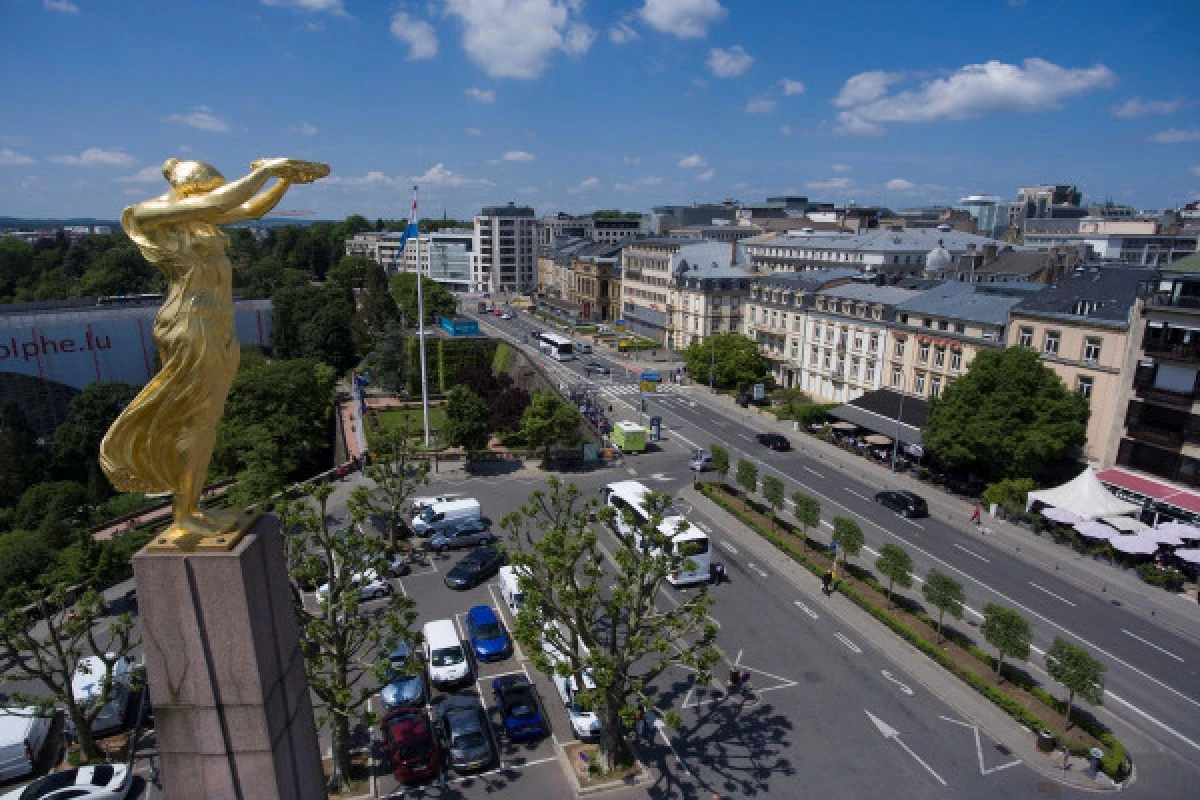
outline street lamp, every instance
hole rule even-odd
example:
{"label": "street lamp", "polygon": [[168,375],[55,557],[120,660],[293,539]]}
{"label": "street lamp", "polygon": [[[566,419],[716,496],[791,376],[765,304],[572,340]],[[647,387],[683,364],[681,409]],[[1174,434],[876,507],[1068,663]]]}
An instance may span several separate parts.
{"label": "street lamp", "polygon": [[896,426],[892,458],[891,467],[891,472],[895,473],[897,464],[901,419],[902,419],[906,384],[902,368],[900,373],[901,383],[901,388],[899,409],[896,421]]}
{"label": "street lamp", "polygon": [[710,378],[710,390],[715,390],[715,337],[710,333],[711,344],[710,367],[709,380]]}

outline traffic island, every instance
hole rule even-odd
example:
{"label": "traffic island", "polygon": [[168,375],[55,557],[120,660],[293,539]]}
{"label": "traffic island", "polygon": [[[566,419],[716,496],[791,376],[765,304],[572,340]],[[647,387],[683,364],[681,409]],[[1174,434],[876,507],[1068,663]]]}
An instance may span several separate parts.
{"label": "traffic island", "polygon": [[617,756],[615,768],[604,773],[599,769],[598,744],[575,741],[562,746],[561,751],[566,763],[565,770],[576,796],[590,795],[615,789],[636,787],[648,781],[651,777],[650,772],[636,757],[633,752],[627,751]]}

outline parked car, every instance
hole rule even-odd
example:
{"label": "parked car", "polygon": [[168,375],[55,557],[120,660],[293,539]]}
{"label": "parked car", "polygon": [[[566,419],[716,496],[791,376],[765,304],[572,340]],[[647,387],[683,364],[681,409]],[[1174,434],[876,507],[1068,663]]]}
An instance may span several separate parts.
{"label": "parked car", "polygon": [[386,710],[409,706],[423,707],[429,701],[429,689],[423,662],[413,656],[409,647],[405,642],[398,642],[389,654],[391,666],[381,693],[381,698]]}
{"label": "parked car", "polygon": [[448,618],[428,622],[423,626],[422,641],[424,660],[428,663],[430,679],[434,686],[444,690],[470,683],[473,679],[472,668],[454,622]]}
{"label": "parked car", "polygon": [[125,800],[132,786],[132,776],[127,766],[103,764],[70,769],[50,774],[24,787],[20,787],[3,795],[0,800]]}
{"label": "parked car", "polygon": [[513,320],[516,316],[511,312],[505,311],[500,315],[502,320]]}
{"label": "parked car", "polygon": [[493,679],[492,684],[492,692],[506,736],[513,741],[519,741],[542,737],[549,734],[549,726],[547,717],[536,689],[524,675],[506,675]]}
{"label": "parked car", "polygon": [[586,355],[593,353],[593,348],[591,344],[579,342],[575,344],[575,348],[578,353]]}
{"label": "parked car", "polygon": [[485,604],[470,608],[466,617],[467,634],[477,661],[501,661],[511,655],[513,648],[511,638],[493,609]]}
{"label": "parked car", "polygon": [[407,575],[411,570],[411,566],[407,557],[401,553],[394,553],[388,559],[388,570],[390,575],[397,577]]}
{"label": "parked car", "polygon": [[531,338],[537,340],[541,336],[543,332],[539,330],[534,330],[530,332]]}
{"label": "parked car", "polygon": [[[360,601],[366,601],[384,598],[390,594],[393,590],[391,585],[387,579],[378,575],[374,570],[367,570],[351,577],[351,582],[359,587]],[[317,600],[324,600],[328,595],[330,590],[328,584],[324,584],[316,589]]]}
{"label": "parked car", "polygon": [[495,574],[503,563],[503,556],[495,546],[487,546],[469,552],[445,575],[444,582],[447,587],[454,589],[468,589],[480,584]]}
{"label": "parked car", "polygon": [[875,501],[907,518],[928,516],[928,509],[926,501],[918,495],[910,491],[900,490],[898,491],[880,491],[875,496]]}
{"label": "parked car", "polygon": [[[561,676],[556,671],[552,678],[552,682],[568,716],[575,735],[582,740],[592,740],[599,736],[603,727],[600,718],[594,711],[582,708],[576,701],[578,693],[582,691],[592,692],[597,688],[591,670],[587,670],[582,673],[582,687],[578,683],[575,675]],[[558,651],[552,639],[554,635],[549,630],[543,641],[543,652],[551,665],[555,665],[567,660],[566,656]],[[587,648],[581,643],[582,655],[587,656]]]}
{"label": "parked car", "polygon": [[447,752],[449,765],[459,772],[464,772],[482,769],[493,763],[497,758],[498,751],[490,721],[478,697],[467,695],[455,695],[446,698],[438,705],[438,722],[440,735]]}
{"label": "parked car", "polygon": [[488,525],[481,520],[468,520],[436,533],[429,539],[428,548],[440,553],[448,549],[459,549],[484,544],[491,544],[497,541],[497,536],[490,531]]}
{"label": "parked car", "polygon": [[390,758],[393,773],[396,780],[406,784],[433,777],[439,773],[440,763],[439,751],[435,729],[423,707],[409,706],[392,710],[385,715],[381,724],[386,751]]}
{"label": "parked car", "polygon": [[54,726],[54,718],[46,712],[40,712],[34,707],[0,709],[0,781],[12,780],[32,773],[42,756],[44,747],[51,741],[50,733]]}
{"label": "parked car", "polygon": [[427,537],[465,522],[482,520],[481,507],[477,499],[471,498],[463,498],[456,500],[433,504],[423,509],[411,519],[409,528],[418,536]]}
{"label": "parked car", "polygon": [[597,362],[590,362],[584,365],[585,374],[589,374],[609,375],[611,371],[607,366]]}
{"label": "parked car", "polygon": [[446,503],[464,498],[461,493],[448,493],[443,495],[418,497],[411,500],[410,505],[411,511],[415,515],[424,509],[435,504]]}
{"label": "parked car", "polygon": [[789,440],[781,434],[773,433],[759,433],[756,438],[759,443],[773,450],[783,452],[791,449]]}

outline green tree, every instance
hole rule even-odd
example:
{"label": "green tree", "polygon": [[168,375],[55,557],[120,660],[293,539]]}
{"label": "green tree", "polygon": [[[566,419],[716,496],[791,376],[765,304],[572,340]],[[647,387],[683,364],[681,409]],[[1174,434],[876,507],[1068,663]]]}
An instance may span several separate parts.
{"label": "green tree", "polygon": [[[416,274],[409,272],[404,272],[391,277],[391,293],[397,305],[400,316],[406,326],[412,328],[417,327],[418,315],[418,304]],[[422,290],[425,312],[425,326],[434,325],[439,316],[453,317],[457,309],[457,303],[452,293],[443,285],[427,277],[422,276]]]}
{"label": "green tree", "polygon": [[1070,717],[1076,695],[1095,706],[1101,705],[1103,700],[1106,666],[1097,660],[1084,648],[1074,645],[1060,637],[1056,637],[1045,657],[1047,669],[1051,677],[1068,691],[1064,721],[1065,729],[1069,730],[1071,726]]}
{"label": "green tree", "polygon": [[[20,406],[15,401],[9,400],[0,407],[0,507],[13,506],[25,491],[42,479],[45,459],[37,443],[37,438]],[[9,239],[0,239],[1,244]]]}
{"label": "green tree", "polygon": [[889,580],[887,593],[888,597],[888,608],[893,605],[893,588],[897,583],[903,588],[911,587],[913,582],[913,561],[907,551],[897,545],[888,543],[881,548],[880,554],[876,561],[876,568]]}
{"label": "green tree", "polygon": [[794,514],[802,529],[803,547],[807,550],[808,533],[811,528],[816,529],[820,524],[820,505],[817,499],[800,491],[791,495],[794,506]]}
{"label": "green tree", "polygon": [[[34,707],[47,714],[56,706],[63,708],[75,731],[83,759],[98,761],[104,757],[92,732],[92,725],[103,709],[116,696],[117,686],[114,681],[114,669],[119,662],[130,659],[140,644],[140,638],[134,631],[132,615],[126,613],[102,623],[105,615],[103,601],[98,592],[87,589],[75,604],[70,601],[70,592],[61,584],[48,591],[41,589],[29,591],[22,599],[21,608],[0,616],[0,651],[8,665],[0,675],[0,683],[38,683],[45,692],[33,694],[22,689],[9,694],[10,704]],[[74,696],[73,682],[83,660],[93,655],[100,659],[100,671],[96,681],[98,692],[88,699]]]}
{"label": "green tree", "polygon": [[[621,751],[623,729],[632,725],[638,700],[654,708],[655,702],[648,694],[656,679],[670,666],[681,665],[695,672],[698,685],[707,685],[720,656],[715,646],[717,627],[707,616],[712,602],[706,586],[686,596],[681,604],[661,607],[654,601],[673,573],[695,566],[671,547],[659,528],[670,508],[670,496],[649,492],[643,506],[650,519],[643,525],[629,511],[619,526],[613,508],[599,509],[598,516],[618,541],[607,564],[597,533],[588,520],[597,510],[594,499],[582,503],[579,488],[551,479],[546,490],[536,490],[522,508],[500,521],[507,534],[509,562],[520,570],[520,583],[525,599],[512,631],[537,669],[547,675],[593,675],[597,689],[579,694],[578,703],[596,712],[603,725],[598,748],[601,769],[611,769]],[[553,661],[544,647],[549,644],[562,658]]]}
{"label": "green tree", "polygon": [[939,611],[937,628],[939,645],[942,637],[943,620],[945,613],[949,612],[952,616],[958,619],[962,618],[965,595],[963,585],[952,577],[935,569],[931,569],[927,575],[922,588],[923,595],[927,601]]}
{"label": "green tree", "polygon": [[728,450],[724,446],[717,444],[711,444],[709,447],[713,468],[724,483],[730,469],[730,458]]}
{"label": "green tree", "polygon": [[340,372],[350,369],[358,362],[352,328],[356,309],[352,290],[344,284],[332,282],[324,286],[307,285],[280,289],[272,296],[274,353],[278,356],[287,359],[307,358],[321,361]]}
{"label": "green tree", "polygon": [[34,255],[32,246],[17,237],[0,237],[0,302],[12,302],[19,285],[29,280],[34,270]]}
{"label": "green tree", "polygon": [[756,465],[748,459],[742,458],[738,460],[735,479],[737,484],[745,491],[744,501],[749,502],[749,495],[757,490],[758,486],[758,469]]}
{"label": "green tree", "polygon": [[72,541],[78,530],[87,526],[90,521],[92,506],[86,487],[74,481],[45,481],[29,488],[20,498],[14,512],[13,520],[17,528],[38,532],[53,549],[60,549]]}
{"label": "green tree", "polygon": [[923,432],[923,445],[941,465],[956,471],[974,470],[988,479],[1036,476],[1046,464],[1067,456],[1084,444],[1089,410],[1087,398],[1065,386],[1055,372],[1041,362],[1037,353],[1027,348],[985,349],[973,361],[967,373],[932,401],[928,423]]}
{"label": "green tree", "polygon": [[428,483],[429,464],[426,460],[414,458],[412,452],[412,430],[407,425],[396,428],[379,430],[373,437],[371,464],[363,468],[364,475],[374,483],[372,488],[362,485],[355,487],[350,498],[350,510],[363,519],[373,515],[383,521],[391,550],[396,552],[400,532],[405,524],[404,506],[416,488]]}
{"label": "green tree", "polygon": [[489,410],[483,399],[462,384],[458,384],[448,393],[445,408],[447,419],[444,433],[447,444],[464,447],[469,470],[473,454],[487,447],[489,436],[488,422]]}
{"label": "green tree", "polygon": [[0,585],[4,591],[4,606],[17,605],[23,598],[22,592],[27,587],[32,585],[54,560],[55,556],[45,536],[37,531],[27,530],[15,530],[0,536]]}
{"label": "green tree", "polygon": [[405,387],[407,380],[407,373],[409,365],[407,335],[398,321],[392,321],[386,324],[382,332],[375,340],[372,348],[366,359],[364,366],[370,373],[373,383],[390,391],[400,391]]}
{"label": "green tree", "polygon": [[1023,512],[1025,510],[1028,493],[1036,489],[1037,485],[1031,478],[1015,478],[1002,480],[988,485],[982,494],[981,499],[984,505],[989,507],[995,504],[1009,513]]}
{"label": "green tree", "polygon": [[763,476],[762,485],[762,493],[769,506],[773,509],[772,521],[773,527],[775,522],[775,515],[785,506],[785,488],[783,483],[777,476],[767,474]]}
{"label": "green tree", "polygon": [[520,430],[528,447],[543,450],[543,464],[548,466],[551,446],[556,444],[565,445],[576,444],[580,439],[581,416],[577,408],[566,402],[555,392],[547,390],[536,392],[522,417]]}
{"label": "green tree", "polygon": [[837,547],[843,567],[847,564],[848,557],[857,557],[861,551],[864,541],[863,533],[858,523],[852,517],[834,517],[832,541]]}
{"label": "green tree", "polygon": [[135,386],[117,382],[97,382],[88,385],[71,400],[66,420],[55,429],[52,456],[52,472],[61,479],[74,480],[88,487],[94,502],[102,501],[112,494],[112,489],[99,467],[98,456],[100,443],[110,426],[139,391]]}
{"label": "green tree", "polygon": [[363,281],[363,287],[357,293],[356,299],[358,307],[355,317],[355,336],[359,352],[370,352],[385,334],[389,327],[399,323],[399,313],[397,305],[389,289],[388,280],[383,268],[374,262],[368,260]]}
{"label": "green tree", "polygon": [[365,289],[368,274],[377,269],[382,271],[382,267],[370,258],[362,256],[354,256],[346,255],[337,264],[326,276],[328,281],[338,283],[353,289]]}
{"label": "green tree", "polygon": [[1032,629],[1029,621],[1016,610],[988,602],[984,610],[984,620],[981,630],[987,642],[997,650],[996,676],[1002,678],[1002,667],[1005,657],[1027,660],[1030,652],[1032,639]]}
{"label": "green tree", "polygon": [[[305,605],[298,594],[293,607],[306,648],[305,669],[309,686],[318,699],[319,721],[330,724],[335,778],[349,775],[351,752],[351,726],[355,721],[371,727],[377,721],[369,703],[392,666],[388,656],[398,642],[406,642],[415,653],[417,636],[411,629],[417,617],[413,602],[401,593],[391,591],[390,582],[382,605],[364,614],[362,588],[365,582],[387,575],[386,542],[360,533],[357,524],[343,529],[331,528],[327,505],[332,485],[304,486],[305,497],[288,505],[282,516],[291,535],[286,538],[289,572],[298,584],[319,586],[314,604]],[[359,513],[351,510],[356,522],[363,521]]]}
{"label": "green tree", "polygon": [[706,385],[709,381],[711,365],[716,387],[742,389],[752,384],[766,381],[770,371],[770,362],[759,352],[756,342],[739,333],[729,333],[709,336],[695,341],[684,350],[683,356],[689,375],[695,380]]}

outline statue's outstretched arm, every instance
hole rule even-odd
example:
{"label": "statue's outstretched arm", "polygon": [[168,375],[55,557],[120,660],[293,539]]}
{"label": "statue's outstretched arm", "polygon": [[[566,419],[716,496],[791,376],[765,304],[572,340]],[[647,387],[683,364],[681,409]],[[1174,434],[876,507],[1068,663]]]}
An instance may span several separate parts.
{"label": "statue's outstretched arm", "polygon": [[292,184],[285,180],[281,180],[269,189],[258,194],[244,203],[221,215],[215,224],[228,224],[248,220],[261,218],[272,210],[281,200]]}
{"label": "statue's outstretched arm", "polygon": [[270,167],[263,166],[257,168],[244,178],[225,184],[208,193],[191,197],[171,199],[165,196],[142,202],[133,207],[134,216],[142,225],[167,224],[188,220],[198,220],[216,224],[221,215],[250,200],[272,175]]}

